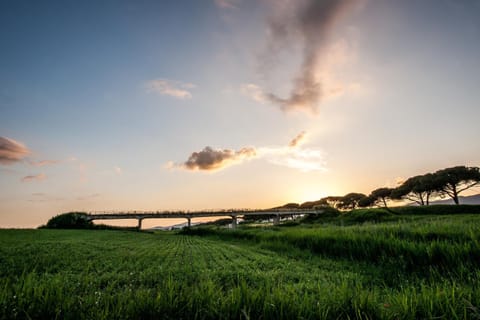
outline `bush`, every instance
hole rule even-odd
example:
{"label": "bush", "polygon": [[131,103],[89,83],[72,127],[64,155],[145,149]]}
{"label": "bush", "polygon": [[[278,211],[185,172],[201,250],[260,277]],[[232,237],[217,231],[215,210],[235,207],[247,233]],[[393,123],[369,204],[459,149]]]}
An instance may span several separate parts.
{"label": "bush", "polygon": [[232,223],[232,219],[230,218],[223,218],[225,219],[220,219],[212,221],[207,222],[203,222],[198,225],[199,226],[224,226],[229,225]]}
{"label": "bush", "polygon": [[358,222],[367,222],[365,221],[378,222],[395,219],[395,217],[407,215],[440,215],[463,214],[475,214],[480,213],[480,205],[432,205],[428,206],[408,206],[385,208],[356,209],[344,214],[342,218],[347,221]]}
{"label": "bush", "polygon": [[70,212],[68,213],[64,213],[56,216],[50,219],[47,223],[46,228],[55,229],[92,229],[94,226],[92,221],[87,220],[86,213],[80,212]]}
{"label": "bush", "polygon": [[300,225],[300,223],[296,221],[285,221],[287,222],[282,222],[280,226],[285,227],[291,227]]}
{"label": "bush", "polygon": [[312,222],[316,222],[315,221],[327,218],[335,218],[340,216],[341,212],[335,208],[334,208],[330,206],[315,206],[314,209],[318,210],[322,210],[322,213],[316,214],[310,214],[305,216],[302,220],[302,222],[306,222],[307,223]]}
{"label": "bush", "polygon": [[359,209],[353,210],[345,214],[344,217],[347,221],[360,222],[365,222],[369,221],[374,222],[378,222],[386,220],[395,216],[395,215],[385,209],[381,208],[374,208],[370,209]]}
{"label": "bush", "polygon": [[430,205],[428,206],[415,206],[393,207],[392,206],[391,211],[397,214],[426,215],[432,214],[436,215],[451,214],[475,214],[480,213],[480,205]]}

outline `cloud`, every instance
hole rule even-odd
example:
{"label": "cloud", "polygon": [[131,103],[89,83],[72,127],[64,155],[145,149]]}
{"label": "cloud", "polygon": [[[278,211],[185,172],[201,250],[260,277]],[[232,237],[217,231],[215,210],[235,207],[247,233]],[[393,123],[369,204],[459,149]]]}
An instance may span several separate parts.
{"label": "cloud", "polygon": [[296,137],[290,141],[289,146],[290,147],[295,147],[299,146],[305,142],[306,138],[306,133],[305,131],[301,131]]}
{"label": "cloud", "polygon": [[0,137],[0,164],[9,165],[22,160],[30,153],[30,150],[23,144],[12,139],[4,137]]}
{"label": "cloud", "polygon": [[255,101],[263,104],[269,102],[269,98],[267,96],[263,91],[261,87],[255,84],[251,83],[246,83],[248,84],[243,84],[241,88],[241,92]]}
{"label": "cloud", "polygon": [[34,193],[30,194],[34,197],[33,198],[26,201],[30,202],[49,202],[62,201],[66,200],[65,198],[53,196],[45,193],[37,192],[38,193]]}
{"label": "cloud", "polygon": [[22,182],[26,182],[41,181],[46,179],[48,177],[45,174],[41,173],[40,174],[34,175],[28,175],[22,178],[21,180]]}
{"label": "cloud", "polygon": [[123,173],[123,171],[120,167],[116,166],[114,168],[114,172],[118,175],[122,175]]}
{"label": "cloud", "polygon": [[327,171],[325,156],[323,152],[318,149],[304,148],[302,147],[306,140],[307,135],[306,131],[302,131],[295,137],[291,140],[288,146],[272,147],[267,147],[259,148],[258,151],[259,156],[265,159],[269,162],[273,164],[299,170],[303,172],[320,171]]}
{"label": "cloud", "polygon": [[187,160],[181,166],[188,170],[196,170],[211,171],[218,170],[254,157],[256,156],[256,150],[252,147],[246,147],[237,151],[228,149],[214,149],[208,146],[198,152],[193,152]]}
{"label": "cloud", "polygon": [[327,171],[324,153],[320,150],[316,149],[303,148],[302,145],[305,142],[306,132],[302,132],[291,140],[288,146],[270,147],[263,147],[259,148],[251,147],[246,147],[237,151],[228,149],[214,149],[210,147],[206,147],[202,150],[198,152],[193,152],[187,160],[183,163],[177,164],[171,161],[166,164],[163,168],[170,169],[180,168],[192,171],[214,171],[222,169],[235,164],[239,164],[247,160],[258,159],[264,159],[273,164],[287,167],[299,170],[303,172],[318,171]]}
{"label": "cloud", "polygon": [[8,168],[1,167],[0,169],[0,173],[10,174],[14,175],[12,174],[18,174],[18,172],[19,171]]}
{"label": "cloud", "polygon": [[283,98],[272,92],[263,92],[261,96],[271,103],[280,107],[282,111],[301,110],[316,113],[318,108],[318,104],[325,94],[321,80],[317,77],[316,72],[323,58],[323,53],[333,27],[355,1],[351,0],[305,0],[291,1],[286,0],[273,2],[278,13],[269,20],[269,40],[262,64],[262,69],[267,72],[274,67],[271,62],[280,49],[285,48],[291,41],[302,42],[302,54],[300,67],[292,81],[292,88],[288,98]]}
{"label": "cloud", "polygon": [[296,149],[281,147],[279,148],[263,148],[259,150],[259,153],[263,155],[269,162],[276,165],[283,166],[305,172],[320,171],[324,172],[327,171],[327,166],[324,154],[321,150],[313,149]]}
{"label": "cloud", "polygon": [[193,94],[188,90],[196,87],[195,85],[190,83],[186,83],[165,79],[155,79],[147,82],[146,84],[147,92],[155,92],[160,94],[169,96],[180,99],[191,99]]}
{"label": "cloud", "polygon": [[60,162],[61,161],[55,160],[47,160],[35,161],[31,160],[33,161],[29,161],[29,164],[33,166],[39,167],[43,167],[44,166],[56,164]]}
{"label": "cloud", "polygon": [[215,3],[219,8],[224,9],[237,9],[239,0],[214,0]]}
{"label": "cloud", "polygon": [[[349,68],[357,61],[357,50],[356,31],[352,31],[351,35],[351,39],[342,38],[330,43],[322,51],[322,62],[315,72],[315,76],[319,84],[321,81],[321,101],[337,98],[344,96],[363,97],[369,95],[371,89],[366,83],[370,82],[368,75],[363,75],[359,78],[358,74],[351,72]],[[244,95],[261,104],[268,104],[270,103],[277,104],[276,99],[263,88],[257,84],[253,83],[247,83],[240,86],[240,92]],[[317,108],[305,108],[305,105],[299,105],[299,108],[282,108],[283,111],[302,110],[312,113],[316,113]]]}

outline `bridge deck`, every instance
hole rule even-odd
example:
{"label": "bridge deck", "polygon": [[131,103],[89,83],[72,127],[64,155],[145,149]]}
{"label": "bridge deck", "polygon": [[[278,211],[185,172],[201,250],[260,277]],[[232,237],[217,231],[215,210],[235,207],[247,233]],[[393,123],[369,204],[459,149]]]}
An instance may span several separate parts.
{"label": "bridge deck", "polygon": [[203,217],[221,217],[228,216],[232,218],[232,228],[236,228],[237,222],[237,217],[242,216],[262,215],[274,217],[274,224],[279,224],[281,216],[289,215],[310,214],[319,214],[323,212],[323,210],[222,210],[218,211],[208,211],[188,212],[178,211],[148,212],[144,211],[122,212],[115,212],[91,213],[87,214],[88,221],[99,220],[138,219],[138,229],[142,229],[142,221],[145,219],[157,219],[180,218],[187,219],[187,224],[190,228],[192,218]]}
{"label": "bridge deck", "polygon": [[233,217],[253,215],[263,215],[274,216],[308,214],[319,214],[323,212],[323,210],[224,210],[220,211],[200,211],[194,212],[172,211],[162,211],[148,212],[144,211],[122,212],[88,213],[87,218],[89,220],[103,220],[124,219],[128,219],[167,218],[184,218],[189,219],[199,217],[215,217],[228,216]]}

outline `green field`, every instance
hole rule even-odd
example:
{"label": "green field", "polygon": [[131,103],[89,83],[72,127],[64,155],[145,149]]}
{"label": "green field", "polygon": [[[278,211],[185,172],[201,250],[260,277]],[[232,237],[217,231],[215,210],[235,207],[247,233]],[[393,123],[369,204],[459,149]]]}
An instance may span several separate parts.
{"label": "green field", "polygon": [[235,231],[210,226],[177,233],[163,232],[153,233],[100,230],[0,230],[0,319],[289,319],[480,319],[480,215],[442,215],[389,217],[383,222],[346,222],[342,220],[276,227],[242,227]]}

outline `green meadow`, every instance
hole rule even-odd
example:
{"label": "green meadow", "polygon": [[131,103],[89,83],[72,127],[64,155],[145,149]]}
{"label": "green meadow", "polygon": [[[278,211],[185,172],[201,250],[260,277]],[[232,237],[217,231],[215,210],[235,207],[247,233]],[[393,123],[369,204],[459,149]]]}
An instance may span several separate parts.
{"label": "green meadow", "polygon": [[242,225],[235,231],[215,226],[196,227],[189,230],[170,232],[144,232],[101,230],[0,230],[0,318],[5,319],[480,319],[480,214],[449,214],[391,215],[376,209],[352,212],[349,217],[319,219],[305,222],[287,222],[280,226]]}

